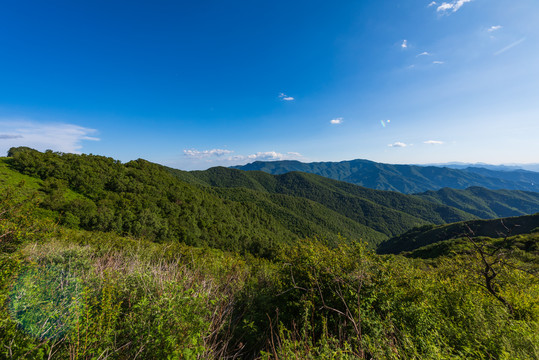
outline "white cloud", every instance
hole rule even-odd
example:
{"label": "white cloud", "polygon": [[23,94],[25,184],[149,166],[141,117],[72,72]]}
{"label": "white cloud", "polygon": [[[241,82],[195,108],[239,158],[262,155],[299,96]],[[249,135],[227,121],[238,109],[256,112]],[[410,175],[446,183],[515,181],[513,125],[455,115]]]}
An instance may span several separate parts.
{"label": "white cloud", "polygon": [[417,55],[416,57],[424,56],[428,56],[432,55],[428,52],[427,51],[423,52]]}
{"label": "white cloud", "polygon": [[398,147],[400,148],[405,147],[408,145],[402,142],[396,142],[392,144],[388,144],[389,147]]}
{"label": "white cloud", "polygon": [[297,159],[302,157],[301,153],[295,152],[280,153],[275,151],[268,151],[264,152],[259,152],[247,155],[236,155],[229,158],[226,160],[236,162],[241,162],[266,161],[291,160]]}
{"label": "white cloud", "polygon": [[448,3],[444,2],[436,8],[438,12],[447,12],[451,9],[453,13],[459,10],[464,4],[473,1],[471,0],[454,0]]}
{"label": "white cloud", "polygon": [[437,5],[437,2],[436,1],[432,1],[432,2],[428,4],[428,7],[431,7]]}
{"label": "white cloud", "polygon": [[71,153],[79,153],[82,148],[82,141],[99,141],[100,139],[91,135],[97,133],[97,130],[83,127],[78,125],[62,123],[42,123],[33,121],[21,120],[0,120],[0,127],[6,133],[0,134],[0,155],[7,152],[8,148],[20,146],[27,146],[42,151],[49,149],[62,152]]}
{"label": "white cloud", "polygon": [[185,149],[187,150],[183,150],[185,156],[201,159],[201,158],[220,157],[233,153],[233,151],[224,149],[218,149],[204,150],[200,151],[195,149]]}
{"label": "white cloud", "polygon": [[439,64],[438,65],[446,63],[443,61],[434,61],[431,63],[435,64]]}
{"label": "white cloud", "polygon": [[492,26],[488,29],[486,30],[489,32],[493,32],[498,30],[502,28],[502,26],[500,25],[495,25],[497,26]]}
{"label": "white cloud", "polygon": [[0,134],[0,140],[18,139],[23,138],[23,136],[21,135],[16,135],[4,134]]}
{"label": "white cloud", "polygon": [[[231,155],[235,151],[224,149],[198,150],[194,149],[183,149],[184,156],[189,161],[180,166],[196,167],[200,168],[201,163],[206,165],[204,167],[221,165],[222,166],[236,165],[256,161],[265,161],[290,160],[302,158],[301,154],[297,152],[291,152],[283,153],[272,151],[259,152],[246,155]],[[170,164],[175,166],[177,164]]]}
{"label": "white cloud", "polygon": [[283,93],[280,93],[279,96],[280,99],[281,97],[281,100],[286,101],[291,101],[295,100],[295,98],[287,95]]}
{"label": "white cloud", "polygon": [[525,41],[525,38],[523,38],[509,45],[498,51],[494,53],[494,57],[495,56],[499,55],[509,50]]}
{"label": "white cloud", "polygon": [[453,5],[448,3],[444,3],[439,6],[438,6],[437,10],[438,12],[443,11],[445,11],[453,8]]}
{"label": "white cloud", "polygon": [[403,41],[401,45],[402,48],[405,49],[408,47],[408,43],[406,39],[404,40]]}
{"label": "white cloud", "polygon": [[435,145],[440,145],[445,143],[442,141],[432,140],[428,140],[423,142],[426,144]]}
{"label": "white cloud", "polygon": [[302,155],[298,152],[287,152],[287,155],[293,157],[301,157],[304,155]]}
{"label": "white cloud", "polygon": [[335,118],[331,120],[330,121],[331,124],[342,124],[343,122],[343,118],[341,117],[337,118]]}
{"label": "white cloud", "polygon": [[246,157],[250,160],[283,160],[287,158],[288,157],[284,154],[273,151],[269,151],[267,152],[258,152],[254,154],[249,155]]}

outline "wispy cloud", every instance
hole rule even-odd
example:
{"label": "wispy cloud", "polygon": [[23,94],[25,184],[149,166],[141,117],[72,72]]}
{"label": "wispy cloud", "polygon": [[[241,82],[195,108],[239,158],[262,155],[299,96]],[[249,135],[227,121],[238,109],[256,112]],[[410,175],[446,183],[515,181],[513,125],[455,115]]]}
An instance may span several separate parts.
{"label": "wispy cloud", "polygon": [[296,158],[303,157],[303,155],[298,152],[287,152],[287,154],[286,152],[287,156],[295,157]]}
{"label": "wispy cloud", "polygon": [[283,153],[272,151],[259,152],[246,155],[239,154],[237,155],[231,155],[235,151],[226,149],[216,149],[218,148],[206,150],[188,149],[183,150],[184,156],[193,161],[201,161],[215,165],[222,164],[238,163],[242,162],[262,160],[266,161],[277,160],[297,159],[303,156],[297,152],[291,152]]}
{"label": "wispy cloud", "polygon": [[258,161],[270,161],[291,160],[295,160],[299,159],[303,157],[301,153],[295,152],[290,152],[282,153],[274,151],[266,151],[264,152],[259,152],[247,155],[237,155],[227,158],[227,161],[234,164],[251,162]]}
{"label": "wispy cloud", "polygon": [[429,52],[425,51],[417,55],[416,56],[416,57],[425,56],[431,56],[431,54]]}
{"label": "wispy cloud", "polygon": [[342,124],[343,122],[343,118],[341,117],[337,118],[335,118],[330,120],[330,124],[334,124],[334,125],[338,124]]}
{"label": "wispy cloud", "polygon": [[18,139],[20,139],[24,137],[21,135],[14,135],[4,134],[0,134],[0,140]]}
{"label": "wispy cloud", "polygon": [[444,2],[437,7],[437,12],[447,13],[451,12],[455,12],[459,10],[464,4],[473,1],[471,0],[454,0],[450,2]]}
{"label": "wispy cloud", "polygon": [[497,26],[492,26],[488,29],[486,30],[489,32],[493,32],[498,30],[502,28],[502,26],[500,25],[495,25]]}
{"label": "wispy cloud", "polygon": [[432,140],[428,140],[423,142],[426,144],[433,145],[441,145],[445,143],[442,141]]}
{"label": "wispy cloud", "polygon": [[42,151],[49,149],[56,151],[71,153],[79,153],[82,148],[82,141],[99,141],[100,139],[92,135],[96,134],[97,130],[84,127],[78,125],[63,123],[45,123],[18,119],[16,120],[9,119],[7,120],[0,120],[0,128],[6,132],[0,135],[0,153],[6,153],[10,147],[23,146],[27,146]]}
{"label": "wispy cloud", "polygon": [[303,156],[299,153],[295,152],[281,153],[273,151],[270,151],[266,152],[257,152],[257,153],[249,155],[245,158],[251,161],[262,160],[282,160],[293,159]]}
{"label": "wispy cloud", "polygon": [[437,5],[437,2],[436,1],[432,1],[432,2],[428,4],[428,7],[431,7]]}
{"label": "wispy cloud", "polygon": [[198,158],[198,159],[214,157],[222,157],[222,156],[231,154],[233,151],[225,149],[218,149],[204,150],[200,151],[195,149],[185,149],[187,150],[183,150],[185,156],[193,158]]}
{"label": "wispy cloud", "polygon": [[402,142],[396,142],[392,144],[388,144],[389,147],[393,147],[402,148],[407,146],[407,144]]}
{"label": "wispy cloud", "polygon": [[525,38],[522,38],[494,53],[494,57],[495,56],[499,55],[509,50],[525,41]]}
{"label": "wispy cloud", "polygon": [[439,65],[444,64],[446,63],[443,61],[434,61],[431,63]]}
{"label": "wispy cloud", "polygon": [[279,96],[280,99],[284,101],[291,101],[295,100],[295,98],[287,95],[283,93],[280,93]]}
{"label": "wispy cloud", "polygon": [[408,46],[408,42],[405,38],[405,41],[404,39],[401,45],[401,48],[406,49]]}

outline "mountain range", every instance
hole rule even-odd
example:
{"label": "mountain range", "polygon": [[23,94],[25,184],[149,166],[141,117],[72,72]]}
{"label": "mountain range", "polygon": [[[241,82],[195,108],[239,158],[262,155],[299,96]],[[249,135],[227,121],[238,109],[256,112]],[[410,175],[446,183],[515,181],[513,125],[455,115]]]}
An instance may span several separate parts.
{"label": "mountain range", "polygon": [[445,188],[411,195],[393,191],[377,190],[304,172],[295,171],[274,175],[261,171],[249,171],[220,167],[188,172],[170,168],[140,159],[123,164],[116,160],[100,156],[56,153],[50,151],[43,153],[27,148],[17,148],[9,152],[11,156],[2,160],[3,177],[14,183],[21,176],[27,176],[23,181],[38,189],[41,199],[41,207],[57,213],[57,221],[66,226],[94,231],[112,231],[123,235],[142,237],[159,242],[174,240],[197,246],[204,246],[268,256],[283,243],[292,243],[300,239],[318,237],[330,243],[338,241],[343,237],[351,241],[364,240],[374,249],[379,243],[401,235],[416,227],[446,224],[471,220],[539,213],[539,193],[514,190],[492,190],[476,187],[463,190]]}
{"label": "mountain range", "polygon": [[455,169],[446,167],[409,165],[396,165],[380,163],[359,159],[349,161],[333,162],[321,162],[305,163],[291,160],[266,162],[258,161],[246,165],[236,166],[232,168],[250,171],[257,170],[277,175],[293,171],[298,171],[320,175],[329,178],[379,190],[396,191],[407,194],[419,193],[431,190],[436,190],[446,187],[457,189],[464,189],[474,186],[484,187],[490,189],[503,189],[539,192],[539,173],[525,170],[501,171],[475,167],[470,167],[463,169]]}
{"label": "mountain range", "polygon": [[416,165],[423,166],[430,166],[445,167],[457,169],[464,169],[472,167],[479,168],[483,168],[493,170],[505,171],[524,170],[535,172],[539,172],[539,163],[530,163],[520,164],[516,163],[512,164],[507,164],[495,165],[484,163],[475,163],[453,162],[445,163],[418,164]]}

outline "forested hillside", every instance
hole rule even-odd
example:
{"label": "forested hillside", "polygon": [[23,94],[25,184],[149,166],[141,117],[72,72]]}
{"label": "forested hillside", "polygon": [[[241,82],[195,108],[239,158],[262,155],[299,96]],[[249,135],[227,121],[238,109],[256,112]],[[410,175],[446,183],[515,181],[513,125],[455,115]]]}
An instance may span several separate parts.
{"label": "forested hillside", "polygon": [[[49,152],[42,153],[27,149],[18,149],[12,153],[12,157],[6,160],[12,168],[41,180],[40,193],[42,208],[59,212],[59,222],[65,226],[90,230],[109,231],[160,242],[173,240],[192,245],[213,247],[238,251],[247,251],[260,255],[273,251],[275,242],[290,242],[298,237],[256,206],[227,201],[197,187],[178,180],[161,167],[143,160],[138,160],[123,164],[110,158],[87,155],[61,154]],[[75,198],[65,197],[68,188],[80,195]]]}
{"label": "forested hillside", "polygon": [[[187,174],[196,178],[196,182],[203,182],[208,185],[225,188],[248,188],[259,191],[275,194],[284,194],[308,199],[316,202],[351,219],[387,235],[392,236],[399,234],[413,227],[428,223],[440,224],[471,219],[475,216],[444,205],[436,204],[413,197],[394,192],[378,191],[333,180],[318,175],[296,172],[292,172],[275,176],[263,172],[238,170],[221,167],[217,167],[202,171],[194,171]],[[189,181],[184,172],[180,172],[170,169],[171,173]],[[227,196],[228,191],[220,190],[222,196]]]}
{"label": "forested hillside", "polygon": [[527,192],[515,190],[490,190],[485,188],[475,187],[471,187],[463,190],[458,189],[444,188],[437,191],[430,191],[416,195],[421,198],[436,203],[450,206],[475,215],[483,219],[516,216],[531,214],[539,212],[539,193],[535,192]]}
{"label": "forested hillside", "polygon": [[464,169],[453,169],[445,167],[409,165],[396,165],[380,163],[359,159],[349,161],[335,162],[322,162],[304,163],[297,161],[272,161],[266,162],[258,161],[242,166],[237,166],[233,168],[250,171],[257,170],[273,174],[282,174],[293,171],[298,171],[316,174],[336,180],[343,181],[373,189],[396,191],[409,194],[441,189],[447,187],[458,189],[463,189],[473,186],[478,186],[490,189],[509,189],[539,192],[539,181],[535,181],[539,175],[533,172],[520,171],[514,172],[487,170],[478,170],[468,171]]}
{"label": "forested hillside", "polygon": [[378,253],[392,253],[396,254],[406,251],[411,251],[421,247],[447,240],[465,237],[469,236],[473,237],[477,236],[495,238],[523,234],[529,234],[535,232],[539,232],[539,213],[533,215],[487,220],[475,220],[444,225],[428,225],[413,229],[399,236],[390,239],[380,244],[378,248]]}

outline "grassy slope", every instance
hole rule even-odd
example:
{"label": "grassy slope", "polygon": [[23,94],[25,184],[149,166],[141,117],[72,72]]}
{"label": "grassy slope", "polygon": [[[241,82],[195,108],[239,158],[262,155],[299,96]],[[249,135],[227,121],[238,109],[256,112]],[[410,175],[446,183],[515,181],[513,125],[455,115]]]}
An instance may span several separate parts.
{"label": "grassy slope", "polygon": [[[22,174],[14,170],[10,166],[10,158],[6,157],[0,157],[0,191],[5,192],[8,188],[12,189],[16,189],[16,196],[20,198],[27,198],[34,194],[37,195],[38,199],[43,199],[43,194],[39,191],[43,184],[42,180],[34,177]],[[57,220],[58,218],[58,213],[41,208],[34,208],[34,214],[45,217]],[[67,188],[63,194],[63,198],[67,201],[84,198],[84,196]]]}
{"label": "grassy slope", "polygon": [[27,191],[34,191],[39,189],[42,184],[42,180],[26,175],[22,174],[13,170],[9,166],[9,158],[5,157],[0,157],[0,186],[3,188],[7,186],[17,186],[22,180],[25,184],[24,188],[26,192]]}

